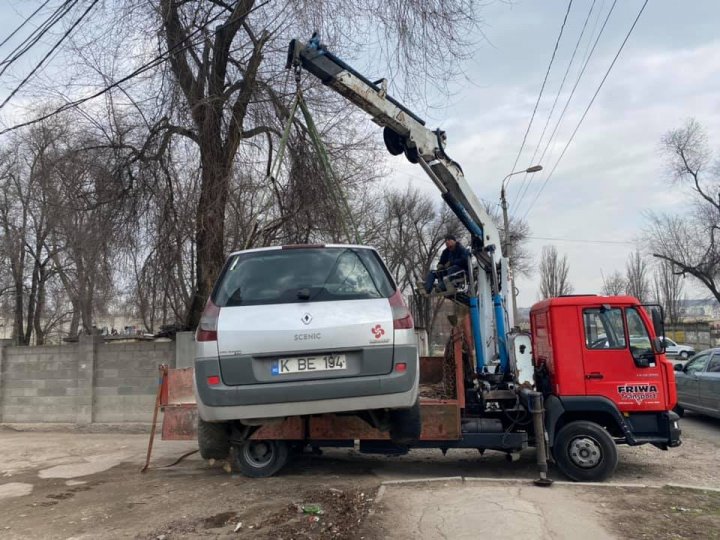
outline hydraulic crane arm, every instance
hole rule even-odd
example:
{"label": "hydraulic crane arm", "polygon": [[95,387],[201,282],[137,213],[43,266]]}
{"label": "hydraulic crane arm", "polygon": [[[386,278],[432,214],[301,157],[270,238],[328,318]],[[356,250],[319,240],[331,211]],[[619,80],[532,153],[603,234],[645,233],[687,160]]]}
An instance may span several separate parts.
{"label": "hydraulic crane arm", "polygon": [[[469,299],[475,346],[477,369],[482,372],[486,360],[496,350],[504,371],[507,367],[508,357],[505,330],[510,322],[503,295],[507,296],[509,283],[507,259],[502,256],[499,233],[492,220],[465,179],[461,167],[445,153],[446,136],[444,131],[427,129],[424,120],[387,94],[387,80],[372,82],[330,52],[321,44],[318,36],[314,35],[307,45],[296,39],[291,42],[288,53],[287,68],[304,69],[316,76],[325,84],[370,115],[373,121],[384,129],[383,136],[388,151],[393,155],[404,154],[410,162],[419,164],[439,189],[444,200],[471,234],[471,248],[481,270]],[[498,348],[491,346],[491,340],[483,338],[493,334]]]}
{"label": "hydraulic crane arm", "polygon": [[446,134],[439,129],[434,131],[425,126],[425,121],[387,94],[387,82],[383,80],[373,83],[323,47],[315,35],[307,45],[296,39],[291,42],[288,54],[288,68],[294,66],[303,68],[319,78],[324,84],[330,87],[369,114],[374,122],[384,128],[384,139],[389,152],[394,155],[405,154],[409,161],[420,164],[439,189],[447,203],[473,236],[473,242],[480,241],[481,245],[473,248],[495,245],[495,258],[502,258],[499,234],[491,219],[465,179],[461,167],[445,154]]}

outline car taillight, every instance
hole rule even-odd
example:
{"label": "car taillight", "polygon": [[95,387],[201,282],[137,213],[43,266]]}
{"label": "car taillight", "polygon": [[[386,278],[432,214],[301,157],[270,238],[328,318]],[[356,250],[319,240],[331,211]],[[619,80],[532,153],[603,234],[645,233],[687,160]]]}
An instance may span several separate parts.
{"label": "car taillight", "polygon": [[389,299],[389,302],[392,310],[393,324],[393,329],[414,329],[414,322],[411,313],[404,300],[402,295],[398,289]]}
{"label": "car taillight", "polygon": [[196,334],[196,341],[201,342],[217,341],[217,326],[220,312],[220,308],[211,301],[209,298],[200,319]]}

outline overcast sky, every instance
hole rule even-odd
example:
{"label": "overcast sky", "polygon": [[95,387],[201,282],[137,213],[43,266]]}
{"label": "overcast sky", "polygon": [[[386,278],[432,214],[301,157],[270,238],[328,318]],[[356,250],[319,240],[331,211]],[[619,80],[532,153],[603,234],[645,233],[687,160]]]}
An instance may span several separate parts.
{"label": "overcast sky", "polygon": [[[622,42],[642,4],[642,0],[619,0],[582,78],[548,153],[541,162],[546,170],[533,176],[523,199],[519,195],[523,174],[510,179],[508,198],[514,213],[527,216],[533,238],[529,247],[536,256],[544,245],[552,244],[569,259],[571,280],[577,292],[598,293],[603,275],[624,267],[628,254],[641,245],[639,241],[647,209],[681,213],[689,210],[687,194],[670,186],[659,151],[659,140],[667,130],[681,126],[688,117],[695,117],[705,126],[716,149],[720,146],[720,2],[712,0],[685,2],[669,0],[651,0],[577,135],[534,205],[530,207]],[[498,203],[501,179],[511,171],[541,86],[567,6],[567,0],[517,0],[510,2],[486,2],[482,10],[484,39],[480,39],[472,60],[465,65],[466,78],[455,83],[452,98],[431,97],[430,102],[441,105],[427,112],[408,104],[426,117],[429,125],[447,130],[449,155],[461,164],[469,181],[480,197]],[[574,0],[542,99],[517,168],[528,167],[533,153],[593,0]],[[596,0],[593,12],[546,135],[551,131],[590,47],[613,0]],[[439,200],[437,191],[420,169],[396,158],[389,161],[394,171],[391,183],[412,183]],[[37,1],[0,3],[0,37],[8,34],[20,21],[17,11],[27,14]],[[530,306],[537,298],[537,274],[518,281],[521,306]],[[706,296],[700,289],[690,292],[694,296]],[[372,72],[371,78],[384,75]]]}
{"label": "overcast sky", "polygon": [[[529,245],[536,256],[544,245],[554,244],[561,254],[567,254],[575,292],[599,293],[603,275],[624,267],[627,256],[638,246],[647,211],[688,212],[687,194],[669,185],[658,146],[662,134],[693,116],[705,125],[715,148],[720,147],[720,2],[651,0],[573,142],[527,217],[534,238]],[[486,42],[481,43],[472,63],[466,66],[468,79],[442,109],[431,112],[429,125],[439,125],[448,132],[448,153],[461,164],[470,183],[481,197],[498,203],[501,179],[511,171],[534,107],[567,6],[564,0],[539,2],[518,0],[511,3],[495,2],[484,8]],[[642,5],[642,0],[619,0],[555,136],[557,144],[542,161],[545,171],[534,175],[517,214],[524,215],[574,129]],[[536,117],[517,167],[521,169],[529,165],[584,22],[592,2],[587,0],[574,1]],[[529,306],[538,298],[538,274],[518,282],[520,306]],[[597,13],[601,13],[596,34],[613,2],[598,0],[577,56],[584,59],[587,41]],[[409,181],[411,175],[429,193],[436,193],[431,183],[421,178],[420,172],[395,160],[400,170],[398,180]],[[576,57],[550,126],[550,132],[582,65]],[[514,210],[524,175],[510,178],[508,200]],[[692,296],[707,296],[702,290],[689,290]]]}

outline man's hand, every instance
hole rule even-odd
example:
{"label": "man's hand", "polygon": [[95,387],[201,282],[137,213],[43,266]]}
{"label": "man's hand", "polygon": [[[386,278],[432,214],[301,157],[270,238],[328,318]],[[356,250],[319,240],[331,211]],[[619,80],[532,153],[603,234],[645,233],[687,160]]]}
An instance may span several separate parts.
{"label": "man's hand", "polygon": [[439,263],[437,266],[437,271],[441,271],[445,269],[447,265]]}

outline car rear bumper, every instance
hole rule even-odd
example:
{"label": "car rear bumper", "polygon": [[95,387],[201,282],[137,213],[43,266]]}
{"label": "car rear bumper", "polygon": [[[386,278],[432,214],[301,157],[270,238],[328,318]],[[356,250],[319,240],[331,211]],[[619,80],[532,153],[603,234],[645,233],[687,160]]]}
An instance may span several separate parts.
{"label": "car rear bumper", "polygon": [[220,421],[237,419],[266,418],[390,408],[408,408],[417,401],[419,376],[419,361],[417,348],[413,346],[394,347],[393,366],[405,362],[406,370],[399,372],[394,370],[387,374],[381,375],[316,379],[237,385],[230,386],[222,383],[214,385],[207,384],[208,377],[221,376],[218,358],[198,358],[195,362],[195,390],[199,414],[204,421]]}

